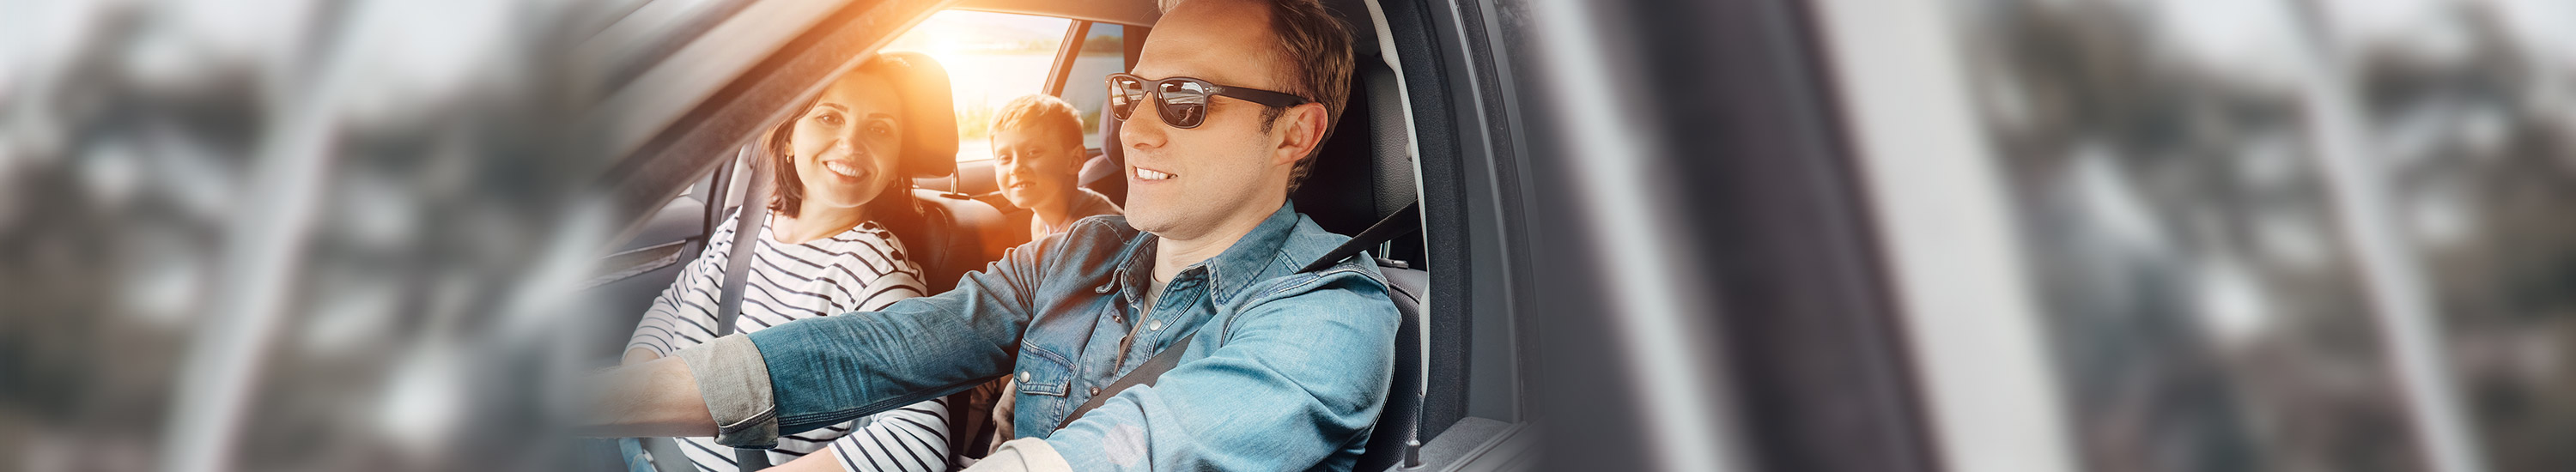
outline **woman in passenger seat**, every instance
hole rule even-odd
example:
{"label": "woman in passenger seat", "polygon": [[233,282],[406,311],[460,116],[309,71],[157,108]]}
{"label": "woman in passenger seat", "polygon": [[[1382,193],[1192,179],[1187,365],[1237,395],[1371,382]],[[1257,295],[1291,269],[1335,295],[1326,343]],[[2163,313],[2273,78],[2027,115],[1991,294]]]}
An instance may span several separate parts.
{"label": "woman in passenger seat", "polygon": [[[775,181],[769,216],[754,249],[734,331],[749,332],[800,319],[880,309],[900,299],[926,295],[923,269],[907,258],[904,240],[919,241],[924,222],[900,166],[906,114],[890,68],[904,67],[900,62],[874,60],[837,79],[810,105],[771,132],[765,140]],[[768,460],[781,470],[942,471],[949,469],[945,399],[914,404],[821,429],[780,437]],[[655,359],[715,338],[715,314],[737,227],[731,217],[708,239],[710,245],[653,304],[630,338],[625,365]],[[678,438],[686,455],[700,470],[737,471],[735,451],[705,438]]]}

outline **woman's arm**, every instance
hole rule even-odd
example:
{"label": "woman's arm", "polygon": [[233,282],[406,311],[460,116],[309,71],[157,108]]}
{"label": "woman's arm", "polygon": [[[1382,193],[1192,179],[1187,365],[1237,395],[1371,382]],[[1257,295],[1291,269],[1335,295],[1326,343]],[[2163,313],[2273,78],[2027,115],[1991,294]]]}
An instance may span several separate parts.
{"label": "woman's arm", "polygon": [[685,266],[677,279],[656,297],[631,335],[620,365],[633,365],[667,356],[682,347],[699,344],[715,338],[713,312],[710,308],[715,305],[715,288],[730,255],[735,223],[729,218],[709,239],[711,246]]}

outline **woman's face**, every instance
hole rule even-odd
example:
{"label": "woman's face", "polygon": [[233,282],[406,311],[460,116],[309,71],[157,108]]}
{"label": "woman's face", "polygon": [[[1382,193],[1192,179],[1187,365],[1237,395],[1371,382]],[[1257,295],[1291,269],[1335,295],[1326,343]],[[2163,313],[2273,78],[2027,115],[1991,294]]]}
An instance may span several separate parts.
{"label": "woman's face", "polygon": [[870,74],[850,73],[830,85],[810,108],[796,118],[789,138],[795,172],[804,185],[803,204],[806,208],[857,208],[898,182],[898,166],[901,154],[902,119],[899,98],[888,81]]}

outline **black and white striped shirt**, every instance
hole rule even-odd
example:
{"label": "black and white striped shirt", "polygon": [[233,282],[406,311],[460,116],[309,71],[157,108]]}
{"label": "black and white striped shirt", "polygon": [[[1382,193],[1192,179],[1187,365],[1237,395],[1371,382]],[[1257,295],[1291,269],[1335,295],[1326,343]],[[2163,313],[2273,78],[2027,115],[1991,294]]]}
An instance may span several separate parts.
{"label": "black and white striped shirt", "polygon": [[[767,230],[758,238],[734,331],[747,333],[797,319],[877,310],[901,299],[926,295],[922,269],[906,258],[899,240],[883,227],[869,221],[833,237],[799,244],[781,243]],[[847,471],[947,471],[947,407],[942,399],[919,403],[820,429],[780,437],[769,461],[780,464],[831,446]],[[710,237],[711,247],[684,268],[680,278],[657,298],[631,337],[628,349],[645,349],[666,357],[674,352],[713,339],[718,294],[731,253],[738,218],[730,218]],[[700,470],[724,472],[739,470],[732,449],[707,438],[680,438],[681,447]]]}

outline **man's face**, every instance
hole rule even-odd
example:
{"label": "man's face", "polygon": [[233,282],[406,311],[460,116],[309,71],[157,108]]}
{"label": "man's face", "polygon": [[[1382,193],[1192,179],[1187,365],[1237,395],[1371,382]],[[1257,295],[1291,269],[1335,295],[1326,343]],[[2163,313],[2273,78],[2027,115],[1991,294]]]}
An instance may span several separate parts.
{"label": "man's face", "polygon": [[[1223,227],[1240,226],[1246,217],[1256,222],[1284,203],[1291,168],[1320,135],[1322,107],[1311,103],[1291,108],[1268,132],[1262,131],[1264,106],[1225,96],[1210,99],[1205,121],[1194,129],[1177,129],[1162,121],[1152,99],[1139,103],[1119,132],[1126,149],[1128,188],[1125,213],[1133,227],[1165,238],[1194,239]],[[1186,76],[1230,86],[1277,91],[1285,90],[1283,67],[1265,8],[1257,3],[1222,0],[1192,0],[1178,5],[1164,16],[1144,46],[1133,74],[1150,80]]]}
{"label": "man's face", "polygon": [[1060,136],[1068,133],[1049,127],[1030,127],[1018,129],[997,130],[992,140],[996,162],[995,179],[1004,196],[1016,207],[1030,209],[1063,204],[1078,174],[1078,162],[1083,158],[1084,151],[1080,136]]}

